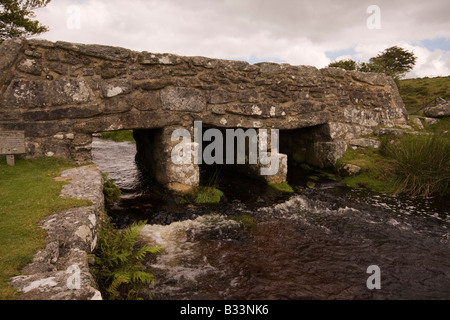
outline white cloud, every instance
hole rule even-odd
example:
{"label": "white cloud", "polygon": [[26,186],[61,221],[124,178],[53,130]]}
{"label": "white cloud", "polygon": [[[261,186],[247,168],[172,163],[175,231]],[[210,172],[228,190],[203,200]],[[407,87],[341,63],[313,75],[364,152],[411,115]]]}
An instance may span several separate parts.
{"label": "white cloud", "polygon": [[[417,43],[421,40],[439,37],[449,38],[450,22],[447,15],[450,10],[450,0],[429,0],[425,2],[416,0],[377,1],[381,11],[381,30],[371,30],[367,28],[366,21],[369,15],[365,12],[371,1],[335,1],[317,0],[313,1],[283,0],[192,0],[188,1],[166,0],[86,0],[82,1],[68,0],[54,0],[45,8],[37,10],[38,19],[50,27],[51,31],[41,36],[53,41],[59,40],[86,43],[95,43],[120,46],[140,51],[167,52],[183,55],[200,55],[217,58],[268,61],[273,60],[287,62],[295,65],[302,64],[324,67],[331,61],[324,52],[346,50],[354,47],[354,59],[365,61],[392,45]],[[436,74],[449,71],[450,62],[445,52],[432,52],[415,45],[414,50],[420,54],[415,74]],[[71,5],[78,5],[81,11],[81,29],[67,29],[67,8]]]}
{"label": "white cloud", "polygon": [[413,52],[417,58],[417,61],[414,69],[407,76],[407,78],[418,78],[427,76],[430,77],[442,76],[446,76],[450,75],[450,52],[444,52],[438,49],[431,51],[425,48],[417,46],[404,45],[404,47]]}

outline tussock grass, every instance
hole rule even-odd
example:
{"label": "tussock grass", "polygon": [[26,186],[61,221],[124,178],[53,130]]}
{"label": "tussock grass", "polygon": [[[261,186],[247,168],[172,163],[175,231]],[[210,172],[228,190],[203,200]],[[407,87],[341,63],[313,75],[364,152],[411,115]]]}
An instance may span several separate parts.
{"label": "tussock grass", "polygon": [[396,193],[404,193],[413,196],[419,196],[442,195],[449,194],[450,174],[450,139],[438,134],[430,136],[422,136],[408,135],[399,137],[391,138],[389,142],[385,140],[380,151],[387,157],[391,158],[395,161],[396,185]]}

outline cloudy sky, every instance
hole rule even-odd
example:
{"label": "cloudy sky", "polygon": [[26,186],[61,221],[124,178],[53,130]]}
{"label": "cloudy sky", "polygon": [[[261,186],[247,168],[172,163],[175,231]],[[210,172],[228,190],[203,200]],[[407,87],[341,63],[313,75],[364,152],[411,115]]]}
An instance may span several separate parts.
{"label": "cloudy sky", "polygon": [[320,0],[109,0],[53,0],[47,7],[36,10],[37,19],[49,27],[50,31],[38,37],[54,41],[58,40],[85,43],[92,43],[119,46],[135,50],[159,53],[171,53],[188,56],[204,56],[216,58],[245,60],[251,63],[266,61],[285,62],[294,65],[311,65],[321,68],[333,61],[348,58],[358,61],[366,61],[388,47],[396,45],[414,52],[418,59],[414,70],[408,74],[408,78],[430,76],[450,76],[450,0],[346,0],[342,1]]}

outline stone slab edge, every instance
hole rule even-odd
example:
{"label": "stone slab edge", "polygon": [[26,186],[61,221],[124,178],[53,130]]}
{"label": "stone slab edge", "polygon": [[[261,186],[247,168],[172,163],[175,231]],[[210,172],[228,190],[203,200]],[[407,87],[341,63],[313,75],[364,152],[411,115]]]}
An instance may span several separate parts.
{"label": "stone slab edge", "polygon": [[47,217],[39,225],[47,232],[46,247],[35,255],[33,261],[22,270],[22,275],[11,278],[10,284],[18,289],[21,293],[17,299],[22,300],[101,300],[102,298],[95,281],[89,270],[88,255],[95,249],[97,241],[97,231],[100,220],[100,213],[104,210],[103,179],[100,171],[94,164],[63,171],[61,175],[57,180],[70,182],[62,187],[60,197],[84,199],[92,202],[92,206],[77,208],[73,208],[57,212]]}

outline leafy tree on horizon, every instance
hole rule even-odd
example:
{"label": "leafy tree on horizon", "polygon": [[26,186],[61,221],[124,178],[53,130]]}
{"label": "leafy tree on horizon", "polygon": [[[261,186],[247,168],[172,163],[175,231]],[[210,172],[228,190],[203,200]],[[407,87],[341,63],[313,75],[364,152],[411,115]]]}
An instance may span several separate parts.
{"label": "leafy tree on horizon", "polygon": [[18,37],[28,37],[32,35],[36,35],[48,31],[48,27],[43,25],[38,21],[33,19],[36,17],[33,10],[44,7],[52,0],[0,0],[0,43],[6,39]]}
{"label": "leafy tree on horizon", "polygon": [[347,60],[341,60],[333,62],[328,65],[328,67],[334,67],[341,68],[347,70],[356,70],[357,68],[357,64],[354,60],[350,59],[345,59]]}
{"label": "leafy tree on horizon", "polygon": [[356,70],[364,72],[373,72],[384,73],[387,75],[392,77],[396,82],[406,75],[405,74],[413,69],[417,59],[413,52],[410,52],[397,46],[393,46],[384,50],[375,57],[370,58],[368,62],[357,62],[351,59],[337,61],[329,64],[328,67],[339,67],[348,70]]}

